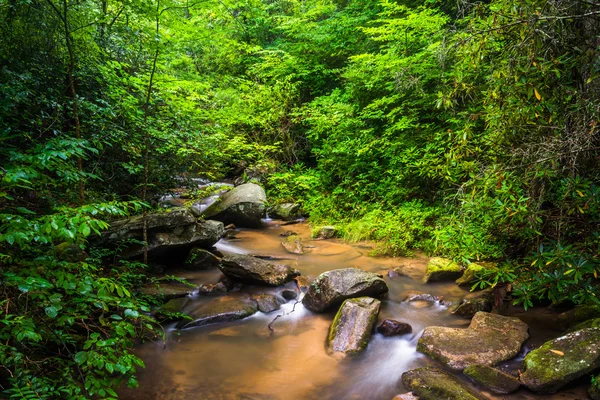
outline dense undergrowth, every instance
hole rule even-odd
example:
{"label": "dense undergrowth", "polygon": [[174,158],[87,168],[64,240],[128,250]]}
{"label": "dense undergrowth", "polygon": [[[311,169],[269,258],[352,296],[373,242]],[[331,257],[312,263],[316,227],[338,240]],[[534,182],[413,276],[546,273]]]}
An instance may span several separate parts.
{"label": "dense undergrowth", "polygon": [[[286,1],[237,0],[189,2],[174,0],[130,1],[19,0],[0,2],[0,338],[0,384],[12,398],[111,398],[120,383],[135,384],[135,368],[142,365],[131,353],[132,342],[148,336],[154,325],[145,313],[151,304],[132,290],[148,276],[145,265],[98,255],[88,242],[111,218],[140,212],[187,177],[263,179],[271,202],[300,202],[314,224],[335,224],[344,239],[378,241],[377,254],[399,255],[418,250],[468,263],[483,260],[499,261],[500,269],[480,277],[483,285],[511,284],[516,301],[528,307],[538,303],[597,303],[600,238],[599,186],[600,59],[598,45],[600,5],[589,1],[350,0]],[[64,247],[77,258],[64,258]]]}

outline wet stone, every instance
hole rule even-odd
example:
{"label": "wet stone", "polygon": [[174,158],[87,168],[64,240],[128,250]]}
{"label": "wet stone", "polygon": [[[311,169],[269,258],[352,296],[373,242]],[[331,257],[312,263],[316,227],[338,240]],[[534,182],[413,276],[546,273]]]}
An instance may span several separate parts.
{"label": "wet stone", "polygon": [[381,305],[380,301],[370,297],[360,297],[347,300],[342,304],[331,325],[327,341],[329,353],[333,353],[354,354],[364,350],[367,346],[377,319]]}
{"label": "wet stone", "polygon": [[285,303],[284,299],[272,294],[259,294],[251,297],[256,303],[259,311],[265,313],[269,313],[274,311],[280,309],[281,305]]}
{"label": "wet stone", "polygon": [[467,367],[463,372],[464,374],[479,385],[496,394],[508,394],[517,391],[521,385],[518,379],[497,369],[488,366],[475,364]]}
{"label": "wet stone", "polygon": [[412,333],[412,328],[410,324],[390,319],[385,319],[377,328],[377,332],[387,337]]}
{"label": "wet stone", "polygon": [[292,280],[295,276],[300,275],[299,271],[286,265],[271,262],[245,255],[228,255],[223,258],[219,267],[226,276],[231,279],[246,283],[261,285],[278,286]]}
{"label": "wet stone", "polygon": [[429,367],[426,368],[420,368],[408,371],[402,374],[402,381],[403,385],[421,400],[484,400],[487,399],[467,386],[457,378],[449,373],[440,369]]}
{"label": "wet stone", "polygon": [[189,320],[180,321],[177,325],[177,329],[181,329],[217,323],[229,322],[245,318],[252,315],[258,311],[257,303],[247,295],[238,294],[240,295],[231,295],[216,297],[209,301],[197,303],[189,303],[182,311],[192,318]]}

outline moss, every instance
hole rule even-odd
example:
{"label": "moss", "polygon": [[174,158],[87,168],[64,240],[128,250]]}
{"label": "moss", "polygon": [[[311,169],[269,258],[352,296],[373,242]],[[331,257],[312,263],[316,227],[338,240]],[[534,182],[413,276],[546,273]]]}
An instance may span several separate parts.
{"label": "moss", "polygon": [[432,281],[453,280],[461,276],[462,272],[462,268],[456,263],[450,260],[437,257],[433,257],[435,258],[431,258],[427,266],[425,276],[423,280],[425,284],[426,283]]}
{"label": "moss", "polygon": [[436,368],[429,367],[425,368],[421,368],[409,371],[402,374],[402,382],[406,389],[410,390],[421,400],[458,399],[463,400],[481,400],[483,397],[469,388],[454,376],[442,370]]}
{"label": "moss", "polygon": [[485,269],[497,269],[496,264],[494,263],[484,263],[470,263],[465,270],[462,276],[455,281],[459,285],[463,285],[468,284],[475,280],[476,273]]}
{"label": "moss", "polygon": [[516,391],[520,386],[520,382],[514,377],[489,366],[473,364],[475,365],[468,366],[463,372],[464,374],[475,382],[497,394],[507,394]]}

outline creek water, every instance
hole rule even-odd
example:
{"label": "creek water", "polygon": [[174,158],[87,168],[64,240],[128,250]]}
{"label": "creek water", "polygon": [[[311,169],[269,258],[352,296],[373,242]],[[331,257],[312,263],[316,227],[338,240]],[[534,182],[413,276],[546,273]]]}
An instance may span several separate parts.
{"label": "creek water", "polygon": [[[167,325],[166,341],[141,343],[135,353],[144,360],[147,368],[138,370],[140,388],[121,391],[122,398],[168,400],[191,399],[224,400],[294,400],[298,399],[341,400],[390,400],[397,394],[406,392],[400,380],[402,373],[413,368],[438,364],[416,351],[418,338],[426,326],[468,327],[469,320],[451,314],[447,305],[403,301],[408,292],[416,290],[444,297],[445,304],[469,296],[469,292],[452,283],[421,284],[420,279],[423,275],[427,258],[420,255],[410,258],[377,258],[368,256],[371,249],[368,245],[349,245],[336,240],[311,241],[309,228],[304,224],[281,226],[269,219],[261,230],[241,230],[235,240],[222,240],[215,246],[224,254],[239,253],[265,255],[286,258],[280,261],[294,266],[311,279],[326,271],[353,266],[384,275],[390,290],[383,300],[379,320],[389,318],[411,323],[413,334],[387,338],[375,332],[363,354],[341,359],[327,355],[325,341],[334,313],[314,314],[295,301],[289,302],[270,314],[259,313],[240,321],[179,330]],[[529,324],[531,337],[524,348],[538,345],[550,338],[560,335],[552,316],[541,312],[516,314]],[[482,392],[492,399],[587,399],[585,382],[580,382],[553,396],[535,395],[525,389],[509,396],[495,396]],[[282,247],[280,233],[290,230],[300,235],[305,245],[314,246],[302,255],[288,254]],[[174,271],[197,284],[217,282],[222,276],[219,270],[194,272]],[[499,367],[514,374],[520,366],[523,354]],[[387,277],[387,270],[403,265],[409,276]],[[241,291],[273,292],[282,290],[247,287]],[[190,300],[200,304],[215,299],[205,296],[197,296]],[[277,315],[282,315],[272,324],[273,332],[267,327]],[[287,287],[296,288],[292,281]]]}

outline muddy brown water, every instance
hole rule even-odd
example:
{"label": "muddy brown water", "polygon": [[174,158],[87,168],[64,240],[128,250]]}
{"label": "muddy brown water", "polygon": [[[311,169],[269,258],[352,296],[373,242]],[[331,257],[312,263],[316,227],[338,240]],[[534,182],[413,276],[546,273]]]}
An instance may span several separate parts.
{"label": "muddy brown water", "polygon": [[[411,323],[414,334],[387,338],[375,332],[365,352],[358,356],[339,359],[326,354],[325,339],[334,314],[314,314],[292,301],[284,305],[282,309],[268,314],[259,313],[240,321],[178,330],[169,325],[165,342],[150,342],[137,346],[135,353],[144,360],[146,368],[138,370],[140,388],[120,391],[123,399],[171,400],[188,399],[227,400],[346,400],[390,400],[397,394],[406,392],[400,380],[402,373],[413,368],[438,364],[416,351],[417,341],[424,328],[429,325],[459,327],[468,327],[469,320],[452,315],[447,306],[416,302],[408,303],[402,301],[407,291],[416,290],[444,297],[447,302],[458,300],[470,294],[453,283],[440,283],[424,285],[420,282],[427,260],[423,255],[407,258],[369,258],[370,246],[345,244],[337,240],[314,241],[310,239],[310,229],[304,224],[279,226],[276,221],[268,221],[262,230],[242,230],[234,240],[221,240],[216,247],[223,253],[259,254],[286,258],[283,262],[294,266],[311,279],[326,271],[353,266],[384,275],[391,292],[383,299],[379,320],[390,318]],[[517,373],[525,350],[559,334],[553,316],[541,311],[524,313],[514,312],[530,325],[530,338],[519,357],[500,366],[505,371]],[[552,396],[535,395],[525,389],[509,396],[495,396],[482,392],[491,399],[587,399],[587,385],[584,380]],[[288,230],[298,233],[306,245],[313,246],[305,255],[291,255],[282,248],[280,233]],[[207,271],[180,273],[196,284],[217,282],[222,275],[217,269]],[[389,279],[386,270],[403,265],[410,275]],[[199,296],[192,300],[201,304],[208,298]],[[268,329],[269,323],[282,314],[273,324],[274,333]],[[256,286],[242,290],[257,291]],[[261,292],[276,290],[260,288]]]}

